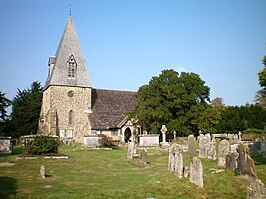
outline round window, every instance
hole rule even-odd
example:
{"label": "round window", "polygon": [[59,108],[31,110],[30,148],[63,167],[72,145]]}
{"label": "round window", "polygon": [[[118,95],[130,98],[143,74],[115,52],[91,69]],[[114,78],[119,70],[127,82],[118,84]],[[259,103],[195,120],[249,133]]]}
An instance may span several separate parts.
{"label": "round window", "polygon": [[73,97],[74,93],[75,92],[71,90],[72,91],[70,91],[66,94],[70,97]]}

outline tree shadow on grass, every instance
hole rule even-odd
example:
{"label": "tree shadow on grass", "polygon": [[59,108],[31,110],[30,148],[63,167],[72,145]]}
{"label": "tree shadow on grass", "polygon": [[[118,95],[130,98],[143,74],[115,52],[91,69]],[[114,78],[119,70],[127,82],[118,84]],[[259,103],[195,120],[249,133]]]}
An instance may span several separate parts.
{"label": "tree shadow on grass", "polygon": [[9,177],[0,177],[0,198],[13,198],[17,193],[17,180],[13,178]]}

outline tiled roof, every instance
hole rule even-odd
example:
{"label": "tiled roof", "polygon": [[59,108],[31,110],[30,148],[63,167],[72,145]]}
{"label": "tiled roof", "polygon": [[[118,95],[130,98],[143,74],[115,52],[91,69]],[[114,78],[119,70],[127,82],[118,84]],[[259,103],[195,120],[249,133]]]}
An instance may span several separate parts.
{"label": "tiled roof", "polygon": [[[51,72],[47,79],[45,86],[45,89],[51,85],[68,86],[87,87],[91,87],[91,83],[82,53],[76,32],[71,16],[69,16],[65,29],[62,36],[57,50],[56,55],[53,59],[50,58],[49,62],[54,62],[54,67],[50,68]],[[72,54],[77,64],[76,77],[74,78],[68,78],[67,62]]]}
{"label": "tiled roof", "polygon": [[92,89],[92,112],[93,113],[89,114],[89,118],[91,125],[92,129],[107,129],[118,128],[118,126],[126,117],[129,112],[133,110],[135,106],[137,101],[135,96],[136,92],[124,91],[112,90]]}

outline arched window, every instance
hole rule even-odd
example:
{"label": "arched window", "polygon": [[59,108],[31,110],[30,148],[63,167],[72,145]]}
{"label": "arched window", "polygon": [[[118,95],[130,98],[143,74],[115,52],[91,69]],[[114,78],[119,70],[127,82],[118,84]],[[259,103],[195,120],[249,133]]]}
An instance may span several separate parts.
{"label": "arched window", "polygon": [[74,115],[73,114],[73,110],[70,110],[69,113],[69,126],[72,126],[73,124],[73,119]]}
{"label": "arched window", "polygon": [[69,60],[68,63],[68,77],[71,78],[75,78],[76,74],[77,65],[73,55],[71,55]]}

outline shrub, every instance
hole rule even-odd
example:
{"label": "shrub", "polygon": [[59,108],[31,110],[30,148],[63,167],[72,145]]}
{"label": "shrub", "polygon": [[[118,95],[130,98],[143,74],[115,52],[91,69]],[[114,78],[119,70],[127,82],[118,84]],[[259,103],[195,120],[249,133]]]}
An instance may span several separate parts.
{"label": "shrub", "polygon": [[43,154],[58,153],[58,148],[60,144],[59,140],[57,138],[46,136],[37,136],[25,146],[25,151],[30,154],[40,155]]}
{"label": "shrub", "polygon": [[242,132],[244,133],[249,133],[247,134],[251,133],[262,134],[263,132],[263,130],[259,129],[247,129]]}
{"label": "shrub", "polygon": [[115,148],[118,146],[114,144],[114,142],[111,137],[107,136],[108,135],[101,134],[100,136],[101,138],[99,140],[100,147],[106,147]]}

